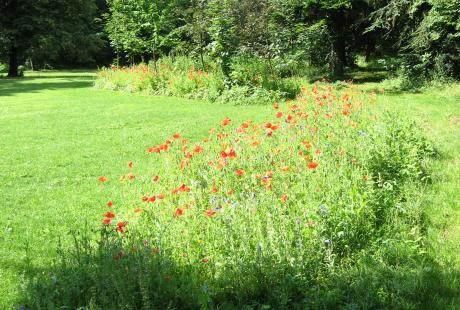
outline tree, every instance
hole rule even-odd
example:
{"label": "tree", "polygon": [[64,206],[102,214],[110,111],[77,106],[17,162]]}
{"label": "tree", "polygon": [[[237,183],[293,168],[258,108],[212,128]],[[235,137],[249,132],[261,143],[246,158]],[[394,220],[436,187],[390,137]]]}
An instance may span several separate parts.
{"label": "tree", "polygon": [[374,11],[370,16],[372,22],[367,31],[371,32],[380,31],[385,40],[387,46],[392,46],[394,54],[400,58],[403,77],[416,86],[434,77],[439,78],[451,77],[460,78],[460,2],[456,0],[392,0],[388,1],[377,1],[373,3]]}
{"label": "tree", "polygon": [[223,73],[227,80],[229,78],[231,70],[231,58],[236,52],[238,44],[237,40],[238,38],[235,31],[235,21],[234,16],[232,13],[232,4],[235,0],[210,0],[208,4],[207,13],[211,21],[210,26],[208,30],[211,38],[210,46],[212,55],[217,58]]}
{"label": "tree", "polygon": [[1,54],[7,56],[9,66],[8,77],[16,77],[19,75],[18,68],[20,59],[26,50],[35,44],[39,38],[40,34],[44,34],[47,26],[50,26],[49,21],[43,17],[46,14],[45,1],[15,0],[6,0],[1,3],[0,11],[3,13],[0,16],[0,42]]}
{"label": "tree", "polygon": [[168,0],[108,0],[109,14],[106,15],[107,21],[106,30],[111,41],[111,44],[118,53],[124,53],[132,61],[134,58],[139,56],[143,59],[149,55],[155,61],[158,56],[168,53],[180,44],[179,29],[183,24],[183,20],[179,18],[182,15],[179,13],[185,9],[185,4],[189,1],[181,0],[170,1]]}
{"label": "tree", "polygon": [[96,13],[95,0],[3,0],[0,5],[0,48],[0,54],[7,57],[9,65],[8,76],[15,77],[19,75],[18,66],[25,58],[40,52],[48,58],[56,57],[60,53],[75,59],[89,57],[97,51],[103,43],[95,32],[92,24]]}
{"label": "tree", "polygon": [[189,50],[195,53],[199,53],[202,69],[206,67],[204,59],[205,49],[209,41],[209,36],[208,32],[209,26],[209,20],[206,15],[207,0],[190,0],[190,6],[185,9],[184,12],[185,25],[183,27],[184,32],[187,40],[189,40],[190,45]]}

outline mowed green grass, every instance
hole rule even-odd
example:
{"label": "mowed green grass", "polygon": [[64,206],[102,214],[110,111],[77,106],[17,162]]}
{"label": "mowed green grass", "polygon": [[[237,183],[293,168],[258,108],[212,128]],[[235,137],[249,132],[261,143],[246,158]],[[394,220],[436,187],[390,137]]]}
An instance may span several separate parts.
{"label": "mowed green grass", "polygon": [[[438,159],[433,162],[432,171],[433,185],[424,190],[422,198],[424,202],[427,218],[427,232],[430,252],[437,261],[448,270],[452,270],[452,274],[460,275],[460,84],[456,84],[438,89],[434,88],[421,93],[390,94],[383,96],[379,99],[385,108],[398,110],[409,118],[415,119],[424,130],[439,153]],[[456,278],[457,284],[460,279]]]}
{"label": "mowed green grass", "polygon": [[[16,80],[0,79],[0,279],[0,309],[10,309],[17,300],[25,272],[39,272],[46,269],[56,256],[56,247],[60,238],[65,243],[70,242],[69,230],[82,228],[87,221],[91,227],[101,219],[100,209],[106,187],[97,186],[97,177],[102,175],[117,179],[117,174],[129,161],[144,156],[146,147],[157,144],[177,131],[190,140],[197,140],[206,135],[209,128],[215,126],[223,117],[229,117],[234,121],[259,120],[269,107],[260,106],[242,107],[175,98],[145,96],[92,89],[94,75],[87,72],[73,71],[35,74],[24,79]],[[460,269],[460,242],[459,165],[460,143],[458,139],[460,132],[460,85],[455,85],[448,89],[432,90],[420,94],[400,93],[388,93],[378,98],[384,108],[396,110],[421,123],[442,156],[433,165],[434,183],[423,195],[428,218],[429,250],[434,257],[454,274]],[[366,84],[366,88],[380,87],[378,84]]]}

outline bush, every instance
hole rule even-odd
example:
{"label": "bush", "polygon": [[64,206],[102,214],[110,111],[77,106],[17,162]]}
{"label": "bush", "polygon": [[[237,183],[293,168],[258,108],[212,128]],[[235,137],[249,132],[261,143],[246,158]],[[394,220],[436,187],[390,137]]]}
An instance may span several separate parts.
{"label": "bush", "polygon": [[[416,284],[404,289],[389,285],[382,270],[395,270],[393,266],[412,268],[409,262],[420,257],[423,247],[421,209],[414,197],[426,179],[425,162],[433,150],[416,129],[398,116],[375,114],[373,100],[349,87],[340,92],[316,84],[310,92],[304,88],[297,100],[276,104],[263,123],[247,122],[235,125],[226,118],[201,141],[189,141],[177,132],[159,146],[147,146],[147,155],[134,163],[130,163],[119,179],[112,175],[99,178],[101,188],[119,182],[120,189],[101,210],[103,223],[95,228],[97,235],[86,230],[75,236],[75,246],[61,253],[61,260],[51,271],[32,280],[27,288],[28,304],[34,308],[83,307],[95,309],[182,308],[338,308],[353,304],[357,307],[391,305],[395,307],[419,307],[424,305],[411,293],[420,287]],[[371,292],[362,288],[382,280],[383,285],[375,284]],[[248,88],[234,88],[247,96]]]}
{"label": "bush", "polygon": [[7,65],[2,63],[0,63],[0,73],[6,73],[7,71]]}
{"label": "bush", "polygon": [[208,71],[198,69],[190,59],[183,57],[179,57],[174,62],[174,67],[170,58],[164,58],[156,63],[135,65],[128,68],[118,68],[113,66],[110,68],[104,68],[99,71],[95,84],[97,88],[126,91],[129,92],[137,92],[160,95],[167,95],[214,100],[218,99],[217,98],[224,89],[222,74],[214,68],[208,67]]}
{"label": "bush", "polygon": [[203,99],[214,101],[227,102],[231,101],[237,104],[254,104],[267,103],[282,99],[293,99],[299,94],[303,79],[299,77],[282,77],[275,60],[271,64],[258,58],[240,55],[232,58],[230,80],[225,78],[219,66],[207,59],[205,68],[198,62],[188,57],[163,57],[157,63],[141,64],[125,68],[112,67],[100,69],[95,85],[98,88],[131,92],[141,92],[150,94],[180,96],[181,97]]}

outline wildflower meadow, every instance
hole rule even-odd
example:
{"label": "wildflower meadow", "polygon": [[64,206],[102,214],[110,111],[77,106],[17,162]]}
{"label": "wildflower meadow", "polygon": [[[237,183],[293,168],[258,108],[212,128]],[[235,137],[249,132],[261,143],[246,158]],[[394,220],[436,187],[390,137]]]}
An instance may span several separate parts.
{"label": "wildflower meadow", "polygon": [[[30,302],[38,307],[54,307],[65,304],[76,308],[86,305],[107,308],[165,308],[169,307],[232,308],[248,307],[256,299],[262,307],[286,308],[333,307],[340,301],[335,294],[360,294],[352,288],[340,289],[331,286],[334,281],[354,281],[343,277],[359,263],[386,267],[423,256],[424,241],[421,209],[415,198],[418,188],[429,181],[426,162],[435,154],[433,148],[414,124],[404,122],[397,114],[379,111],[376,105],[376,95],[365,93],[348,84],[338,91],[327,84],[318,83],[310,88],[304,87],[298,98],[273,104],[262,122],[248,121],[236,123],[229,117],[209,127],[208,135],[192,140],[187,138],[187,131],[164,133],[165,141],[158,145],[145,145],[144,155],[119,165],[119,171],[107,171],[101,166],[100,176],[93,181],[100,194],[95,200],[100,219],[75,236],[73,247],[65,252],[58,263],[57,281],[44,281],[48,285],[34,288],[44,295]],[[406,306],[405,291],[390,291],[391,297],[372,295],[355,303],[359,307]]]}
{"label": "wildflower meadow", "polygon": [[460,309],[460,0],[401,0],[381,1],[321,0],[1,0],[0,13],[0,309],[36,310],[61,309],[95,310],[206,309],[212,310],[325,309]]}

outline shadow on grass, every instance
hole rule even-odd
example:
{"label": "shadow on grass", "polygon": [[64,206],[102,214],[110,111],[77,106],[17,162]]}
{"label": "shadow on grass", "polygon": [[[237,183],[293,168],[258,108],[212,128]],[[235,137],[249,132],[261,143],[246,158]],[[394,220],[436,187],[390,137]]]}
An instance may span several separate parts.
{"label": "shadow on grass", "polygon": [[[93,79],[92,77],[81,75],[83,76],[62,76],[30,77],[9,79],[0,79],[0,96],[12,96],[16,94],[29,93],[35,93],[47,90],[57,90],[77,88],[84,88],[91,87],[93,83]],[[49,79],[56,79],[60,78],[63,80],[50,82]]]}
{"label": "shadow on grass", "polygon": [[91,246],[88,242],[79,240],[72,252],[62,253],[60,261],[48,268],[28,271],[29,280],[18,303],[25,309],[201,309],[333,309],[341,308],[354,309],[454,309],[460,305],[460,272],[456,270],[444,270],[434,262],[427,258],[415,260],[404,258],[405,254],[395,251],[384,260],[362,255],[346,268],[329,267],[307,263],[302,269],[288,262],[276,262],[266,257],[258,257],[255,252],[252,260],[242,256],[240,261],[227,268],[214,262],[188,258],[186,253],[180,258],[172,259],[170,255],[155,247],[144,244],[122,251],[116,246]]}
{"label": "shadow on grass", "polygon": [[354,84],[375,83],[379,83],[388,78],[388,74],[384,71],[379,71],[361,70],[359,71],[354,71],[347,74],[346,75],[346,79],[352,80]]}

